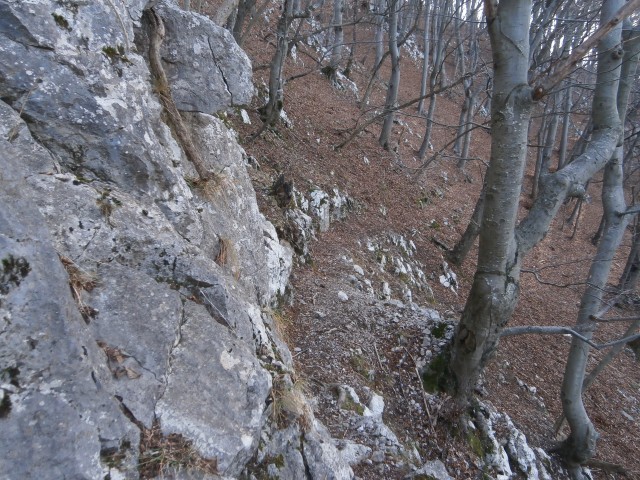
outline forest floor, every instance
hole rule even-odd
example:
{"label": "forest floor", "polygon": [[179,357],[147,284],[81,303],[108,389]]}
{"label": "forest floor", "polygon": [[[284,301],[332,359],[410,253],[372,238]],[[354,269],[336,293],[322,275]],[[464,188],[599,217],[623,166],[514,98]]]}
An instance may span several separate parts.
{"label": "forest floor", "polygon": [[[269,189],[280,173],[302,193],[318,187],[329,193],[336,187],[354,200],[350,213],[311,243],[311,262],[297,265],[292,276],[293,302],[283,313],[287,338],[299,377],[316,401],[315,412],[336,438],[354,438],[326,385],[348,384],[365,399],[370,391],[380,392],[385,401],[384,420],[402,441],[411,440],[424,460],[442,459],[453,478],[479,478],[479,461],[466,441],[451,434],[446,421],[431,421],[422,407],[424,399],[415,363],[425,354],[424,331],[408,320],[411,303],[402,298],[405,286],[400,275],[380,265],[380,250],[391,257],[395,247],[389,238],[400,235],[416,244],[413,260],[424,269],[432,292],[413,290],[412,301],[419,306],[438,310],[444,319],[458,320],[473,278],[477,244],[461,267],[453,267],[460,285],[457,294],[439,283],[446,246],[452,247],[463,232],[474,208],[490,153],[490,135],[486,128],[474,130],[470,158],[462,172],[449,146],[442,155],[427,165],[416,156],[426,126],[415,105],[398,116],[392,133],[393,150],[383,150],[377,143],[381,122],[374,123],[344,148],[334,149],[364,117],[357,103],[369,80],[373,51],[359,44],[351,77],[359,91],[335,88],[316,66],[317,51],[299,43],[295,58],[287,58],[285,77],[311,72],[286,84],[284,109],[291,122],[290,128],[281,123],[250,142],[247,138],[262,126],[256,110],[264,103],[274,42],[273,27],[259,21],[243,46],[253,62],[257,94],[249,112],[252,124],[244,124],[238,115],[229,116],[244,148],[261,166],[252,174],[261,210],[275,225],[282,225],[282,213]],[[519,336],[504,339],[484,376],[481,398],[507,414],[526,435],[531,446],[549,449],[569,433],[565,426],[557,436],[552,427],[561,410],[560,388],[570,340],[564,336]],[[576,230],[565,221],[575,206],[573,201],[561,209],[545,240],[526,257],[522,276],[520,300],[510,325],[573,325],[594,249],[590,241],[599,224],[601,212],[598,178],[590,186],[591,203],[583,205]],[[640,370],[632,352],[628,348],[616,358],[585,394],[585,405],[600,435],[596,459],[622,465],[632,478],[640,478]],[[432,149],[425,160],[453,140],[463,97],[460,87],[438,97]],[[399,103],[418,97],[422,61],[403,52]],[[384,311],[353,282],[354,264],[361,266],[378,296],[383,281],[389,283],[393,300]],[[407,472],[401,462],[382,465],[364,463],[355,469],[360,479],[402,478]],[[383,67],[366,110],[383,105],[389,68]],[[530,163],[521,197],[522,216],[531,204],[530,194],[536,150],[530,147]],[[616,283],[625,262],[630,242],[629,234],[615,258],[611,283]],[[599,342],[620,336],[626,325],[603,325],[596,334]],[[624,478],[593,468],[595,478]],[[593,368],[605,352],[593,352],[588,367]],[[371,32],[360,31],[360,38],[371,40]],[[348,295],[348,301],[338,300],[339,289]],[[489,121],[479,116],[475,122]]]}

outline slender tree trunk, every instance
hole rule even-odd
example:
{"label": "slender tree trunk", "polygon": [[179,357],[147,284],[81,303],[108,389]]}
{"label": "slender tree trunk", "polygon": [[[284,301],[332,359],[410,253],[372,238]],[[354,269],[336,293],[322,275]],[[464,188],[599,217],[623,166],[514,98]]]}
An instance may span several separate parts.
{"label": "slender tree trunk", "polygon": [[[623,136],[621,131],[617,147],[605,169],[602,196],[605,225],[603,234],[589,272],[587,286],[582,297],[576,326],[588,339],[598,326],[592,319],[601,307],[603,295],[609,276],[614,256],[623,238],[630,216],[622,214],[627,208],[623,186]],[[598,434],[589,418],[583,403],[582,394],[590,345],[573,340],[568,357],[561,393],[563,411],[570,427],[571,434],[564,444],[564,452],[572,477],[576,479],[585,478],[580,467],[594,455]],[[598,81],[612,86],[608,89],[595,90],[593,109],[602,109],[604,105],[615,105],[617,109],[608,108],[607,113],[618,118],[609,118],[605,115],[594,116],[594,132],[616,120],[624,124],[631,83],[635,77],[640,43],[636,37],[631,39],[625,33],[626,47],[623,61],[614,52],[621,52],[621,25],[600,41],[598,53]],[[623,4],[623,0],[607,0],[602,4],[601,23],[608,21]]]}
{"label": "slender tree trunk", "polygon": [[469,89],[469,107],[467,110],[467,115],[465,119],[466,129],[463,136],[463,145],[458,164],[458,168],[464,171],[467,161],[469,158],[469,153],[473,128],[472,124],[476,106],[476,96],[472,89]]}
{"label": "slender tree trunk", "polygon": [[293,8],[294,0],[284,0],[283,10],[277,25],[277,37],[276,50],[272,59],[269,80],[269,97],[267,103],[260,109],[261,117],[265,125],[273,125],[279,118],[283,108],[284,96],[284,85],[283,74],[284,64],[288,49],[288,32],[290,25],[293,20]]}
{"label": "slender tree trunk", "polygon": [[398,46],[397,29],[398,12],[397,7],[401,0],[393,0],[389,6],[389,48],[391,59],[391,74],[385,104],[385,110],[389,111],[385,117],[378,143],[388,150],[390,137],[395,116],[393,110],[397,100],[400,80],[400,54]]}
{"label": "slender tree trunk", "polygon": [[375,36],[375,43],[376,51],[375,49],[374,73],[377,77],[377,65],[381,62],[384,51],[384,32],[383,28],[384,24],[384,14],[386,7],[386,0],[376,0],[376,8],[375,12],[376,16],[375,25],[376,23]]}
{"label": "slender tree trunk", "polygon": [[[459,69],[458,76],[465,76],[467,72],[467,61],[464,49],[464,45],[461,33],[461,24],[460,13],[462,0],[458,0],[456,9],[458,13],[454,15],[454,33],[456,40],[456,52],[458,60],[457,64]],[[454,141],[453,152],[460,157],[463,139],[463,134],[466,128],[465,122],[470,105],[470,99],[468,94],[470,89],[470,80],[466,78],[463,82],[465,96],[461,108],[455,142]],[[462,165],[458,164],[461,168],[464,164]]]}
{"label": "slender tree trunk", "polygon": [[336,75],[341,61],[344,41],[343,25],[343,13],[344,7],[343,0],[333,0],[333,16],[332,20],[333,28],[333,43],[331,51],[329,70],[329,77],[334,86],[337,82]]}
{"label": "slender tree trunk", "polygon": [[536,160],[533,179],[532,184],[531,198],[536,198],[539,186],[540,175],[542,168],[542,163],[544,143],[545,132],[547,128],[548,117],[548,113],[545,108],[545,111],[541,121],[537,136],[537,151]]}
{"label": "slender tree trunk", "polygon": [[540,159],[539,166],[533,185],[532,194],[531,193],[532,198],[536,198],[540,185],[541,178],[545,176],[549,171],[555,140],[557,135],[558,119],[558,115],[556,109],[556,102],[554,99],[550,114],[550,120],[546,125],[546,133]]}
{"label": "slender tree trunk", "polygon": [[630,291],[636,288],[638,280],[640,276],[640,231],[636,230],[633,239],[633,244],[627,259],[624,271],[619,281],[618,288],[620,292]]}
{"label": "slender tree trunk", "polygon": [[246,19],[254,8],[257,0],[240,0],[238,5],[238,9],[232,31],[235,40],[241,47],[242,30]]}
{"label": "slender tree trunk", "polygon": [[573,108],[572,99],[572,92],[571,77],[568,78],[565,91],[563,118],[560,146],[559,147],[559,152],[558,169],[560,169],[566,165],[568,147],[569,129],[571,118],[571,109]]}
{"label": "slender tree trunk", "polygon": [[[606,286],[614,254],[622,239],[627,221],[625,217],[619,217],[616,213],[626,208],[622,186],[622,165],[619,158],[615,158],[606,166],[603,190],[603,202],[605,203],[606,221],[605,231],[598,246],[598,250],[589,273],[587,287],[583,295],[578,315],[577,328],[586,338],[590,339],[597,326],[591,318],[601,307],[603,292]],[[565,371],[561,394],[564,413],[571,429],[571,434],[564,446],[564,454],[574,479],[582,479],[581,466],[594,455],[598,434],[589,418],[582,400],[582,390],[590,348],[584,341],[573,339]]]}
{"label": "slender tree trunk", "polygon": [[[469,156],[469,150],[471,141],[472,123],[475,111],[476,97],[473,87],[473,77],[469,76],[463,82],[465,98],[461,112],[457,138],[454,147],[454,151],[459,157],[457,166],[463,171]],[[472,22],[469,27],[470,33],[469,64],[468,68],[462,63],[463,76],[470,72],[475,72],[477,68],[478,58],[478,46],[475,23]]]}
{"label": "slender tree trunk", "polygon": [[352,36],[352,40],[348,59],[347,64],[344,71],[344,75],[348,78],[351,78],[351,70],[355,59],[357,42],[357,17],[359,1],[357,0],[353,0],[353,17]]}
{"label": "slender tree trunk", "polygon": [[[433,68],[431,69],[430,82],[429,81],[430,90],[434,90],[441,75],[444,62],[444,22],[443,17],[446,7],[445,3],[438,3],[436,8],[434,8],[435,16],[433,24],[433,30],[436,41],[434,56]],[[430,144],[431,135],[433,126],[433,122],[437,100],[437,96],[434,95],[429,98],[429,106],[426,118],[426,130],[420,147],[418,153],[418,158],[423,159]]]}
{"label": "slender tree trunk", "polygon": [[[430,45],[431,33],[430,29],[431,23],[431,8],[432,2],[428,0],[425,4],[425,22],[423,36],[423,59],[421,79],[420,97],[424,97],[427,92],[427,87],[429,71]],[[423,115],[424,112],[424,99],[421,99],[418,105],[418,112]]]}
{"label": "slender tree trunk", "polygon": [[465,231],[458,242],[450,252],[448,252],[447,257],[452,264],[457,265],[461,265],[464,261],[468,253],[472,247],[479,233],[484,209],[484,203],[485,187],[483,184],[483,188],[477,201],[472,215]]}
{"label": "slender tree trunk", "polygon": [[[514,234],[518,211],[518,202],[526,161],[528,124],[532,102],[530,89],[527,84],[529,38],[528,38],[531,3],[526,1],[500,2],[496,12],[491,8],[485,11],[494,61],[494,80],[491,129],[492,133],[491,157],[486,176],[487,187],[484,198],[484,208],[479,240],[479,253],[476,273],[468,299],[452,343],[451,368],[455,378],[454,394],[458,405],[465,406],[472,394],[481,371],[497,345],[500,332],[510,317],[517,302],[520,261],[516,254],[517,246]],[[511,41],[504,41],[505,36]]]}

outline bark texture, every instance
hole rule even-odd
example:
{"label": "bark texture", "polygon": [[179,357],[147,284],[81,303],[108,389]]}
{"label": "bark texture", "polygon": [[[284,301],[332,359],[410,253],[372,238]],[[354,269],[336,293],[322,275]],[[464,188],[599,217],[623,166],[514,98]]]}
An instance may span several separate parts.
{"label": "bark texture", "polygon": [[470,400],[479,375],[496,348],[502,330],[510,318],[517,303],[521,262],[527,253],[544,238],[553,219],[566,198],[584,190],[584,184],[611,159],[620,138],[620,123],[616,109],[617,79],[619,74],[611,63],[604,64],[607,57],[620,63],[620,57],[606,45],[600,45],[601,58],[594,101],[594,129],[592,140],[581,155],[562,169],[544,176],[539,193],[527,216],[517,225],[518,207],[527,152],[527,134],[532,106],[537,97],[536,92],[527,83],[529,55],[529,21],[532,3],[527,0],[498,2],[485,1],[485,10],[493,54],[494,70],[491,122],[492,139],[490,163],[487,171],[484,208],[479,237],[479,257],[473,285],[457,330],[452,341],[451,368],[454,379],[453,393],[458,405],[463,406]]}
{"label": "bark texture", "polygon": [[521,186],[526,160],[528,124],[532,104],[530,88],[527,83],[529,52],[529,22],[531,7],[530,1],[500,2],[496,10],[488,8],[486,13],[494,61],[494,83],[491,126],[492,132],[491,157],[486,176],[487,187],[485,192],[483,217],[479,238],[479,257],[473,285],[453,341],[451,367],[456,379],[455,396],[460,403],[466,404],[472,393],[480,373],[497,344],[500,332],[513,312],[518,295],[519,261],[514,233],[516,224]]}

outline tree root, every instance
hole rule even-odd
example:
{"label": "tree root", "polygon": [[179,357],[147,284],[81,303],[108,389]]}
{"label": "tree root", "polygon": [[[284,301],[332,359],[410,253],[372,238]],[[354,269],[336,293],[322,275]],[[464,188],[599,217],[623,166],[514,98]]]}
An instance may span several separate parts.
{"label": "tree root", "polygon": [[149,49],[149,63],[151,72],[156,82],[155,89],[167,114],[168,122],[178,142],[189,160],[194,166],[202,182],[210,180],[213,175],[207,168],[199,150],[195,146],[173,99],[167,77],[160,59],[160,50],[165,34],[165,29],[162,20],[152,7],[145,11],[149,27],[150,40]]}
{"label": "tree root", "polygon": [[602,461],[594,459],[590,459],[584,464],[590,468],[596,468],[604,471],[609,473],[613,473],[625,476],[626,477],[630,477],[629,472],[621,465]]}

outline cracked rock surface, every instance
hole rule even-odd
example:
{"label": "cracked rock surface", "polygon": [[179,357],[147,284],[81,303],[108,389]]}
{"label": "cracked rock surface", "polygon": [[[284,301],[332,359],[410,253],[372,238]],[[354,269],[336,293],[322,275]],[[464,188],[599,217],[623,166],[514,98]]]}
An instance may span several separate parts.
{"label": "cracked rock surface", "polygon": [[[141,0],[109,1],[0,0],[0,273],[0,478],[138,478],[142,469],[137,460],[144,454],[146,478],[233,478],[245,473],[262,437],[276,435],[279,429],[269,422],[273,372],[291,371],[292,356],[279,336],[271,311],[286,293],[293,251],[260,212],[246,169],[245,156],[233,133],[214,114],[222,108],[249,102],[253,92],[249,61],[228,33],[200,15],[181,11],[172,3]],[[176,102],[209,169],[219,174],[207,185],[194,184],[195,171],[165,123],[147,65],[144,9],[155,5],[167,28],[163,56]],[[352,478],[351,469],[330,445],[328,433],[318,425],[307,432],[307,447],[303,446],[301,430],[295,431],[291,457],[300,460],[303,447],[315,449],[305,466],[339,478]],[[184,444],[211,467],[207,472],[171,461],[163,447]],[[158,431],[154,450],[149,453],[148,437]],[[162,456],[155,469],[147,464]]]}

